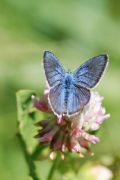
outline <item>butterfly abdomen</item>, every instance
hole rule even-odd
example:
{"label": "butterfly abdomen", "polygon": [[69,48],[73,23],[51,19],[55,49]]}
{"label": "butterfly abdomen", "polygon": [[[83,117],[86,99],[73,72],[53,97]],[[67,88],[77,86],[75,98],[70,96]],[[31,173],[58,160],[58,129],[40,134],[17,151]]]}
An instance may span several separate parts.
{"label": "butterfly abdomen", "polygon": [[65,78],[64,85],[65,90],[64,95],[64,100],[65,112],[64,112],[66,115],[67,111],[68,104],[70,93],[71,88],[73,79],[71,76],[72,75],[68,73]]}

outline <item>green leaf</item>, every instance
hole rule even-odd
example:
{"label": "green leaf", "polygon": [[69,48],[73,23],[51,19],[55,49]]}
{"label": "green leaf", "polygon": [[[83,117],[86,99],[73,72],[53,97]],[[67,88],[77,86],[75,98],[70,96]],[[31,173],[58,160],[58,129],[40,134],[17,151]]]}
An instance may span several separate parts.
{"label": "green leaf", "polygon": [[42,118],[42,113],[41,113],[35,108],[34,107],[31,98],[32,95],[35,95],[35,92],[31,90],[21,90],[16,93],[17,98],[17,102],[18,118],[18,123],[19,131],[23,139],[26,144],[26,147],[29,154],[32,154],[35,150],[38,144],[36,139],[34,139],[34,137],[36,133],[36,127],[34,125],[38,120]]}

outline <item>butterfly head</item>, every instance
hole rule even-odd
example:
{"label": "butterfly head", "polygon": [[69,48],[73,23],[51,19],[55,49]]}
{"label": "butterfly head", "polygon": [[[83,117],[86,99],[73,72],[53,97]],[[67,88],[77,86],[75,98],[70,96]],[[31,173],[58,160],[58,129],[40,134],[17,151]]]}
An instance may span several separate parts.
{"label": "butterfly head", "polygon": [[67,73],[70,74],[72,73],[70,69],[68,69]]}

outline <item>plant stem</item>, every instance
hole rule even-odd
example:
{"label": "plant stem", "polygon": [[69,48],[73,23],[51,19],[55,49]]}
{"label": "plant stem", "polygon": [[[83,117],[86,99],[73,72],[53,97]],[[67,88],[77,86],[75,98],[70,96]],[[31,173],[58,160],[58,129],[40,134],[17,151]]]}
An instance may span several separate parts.
{"label": "plant stem", "polygon": [[59,159],[59,157],[57,156],[53,163],[49,173],[48,176],[47,180],[52,180],[53,176],[55,170],[57,165],[58,165]]}
{"label": "plant stem", "polygon": [[27,150],[26,145],[20,133],[17,133],[17,136],[18,138],[23,152],[28,166],[29,172],[29,176],[34,180],[40,180],[37,175],[35,170],[35,166],[31,156]]}
{"label": "plant stem", "polygon": [[42,151],[47,147],[49,146],[47,145],[46,144],[41,146],[40,147],[39,143],[35,149],[35,151],[31,154],[31,158],[35,160],[38,159],[39,156]]}

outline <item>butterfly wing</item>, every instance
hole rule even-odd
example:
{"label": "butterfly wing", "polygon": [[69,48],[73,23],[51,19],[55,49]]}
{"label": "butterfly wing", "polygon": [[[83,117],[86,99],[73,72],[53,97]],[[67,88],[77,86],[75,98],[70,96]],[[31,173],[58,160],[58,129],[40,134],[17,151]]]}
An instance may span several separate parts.
{"label": "butterfly wing", "polygon": [[71,89],[70,88],[69,99],[67,106],[67,113],[69,116],[76,113],[80,111],[84,106],[85,105],[89,102],[90,96],[90,90],[87,89],[78,85],[73,85]]}
{"label": "butterfly wing", "polygon": [[60,63],[56,56],[52,53],[48,51],[45,51],[44,54],[44,67],[45,73],[49,86],[52,87],[57,85],[63,81],[65,74],[65,72],[62,65]]}
{"label": "butterfly wing", "polygon": [[56,115],[59,115],[63,112],[64,108],[64,90],[63,83],[65,75],[65,73],[64,69],[62,65],[59,61],[57,57],[52,53],[48,51],[45,51],[44,56],[44,67],[46,78],[50,87],[50,90],[48,98],[49,102],[51,106],[51,107]]}
{"label": "butterfly wing", "polygon": [[99,81],[100,80],[103,73],[106,67],[108,60],[108,59],[107,55],[99,55],[101,56],[97,56],[92,58],[79,67],[74,73],[74,77],[77,85],[78,85],[88,88],[93,88]]}
{"label": "butterfly wing", "polygon": [[75,86],[73,85],[70,90],[68,100],[66,105],[65,98],[65,90],[63,85],[61,84],[50,89],[49,97],[49,101],[51,106],[53,110],[56,115],[60,116],[61,114],[70,116],[80,111],[80,109],[84,107],[89,101],[90,97],[90,90],[87,89],[83,87],[79,86]]}
{"label": "butterfly wing", "polygon": [[59,84],[54,87],[50,89],[49,95],[48,100],[49,98],[49,102],[54,113],[59,116],[59,115],[63,114],[65,108],[64,105],[64,88],[62,84]]}

